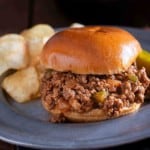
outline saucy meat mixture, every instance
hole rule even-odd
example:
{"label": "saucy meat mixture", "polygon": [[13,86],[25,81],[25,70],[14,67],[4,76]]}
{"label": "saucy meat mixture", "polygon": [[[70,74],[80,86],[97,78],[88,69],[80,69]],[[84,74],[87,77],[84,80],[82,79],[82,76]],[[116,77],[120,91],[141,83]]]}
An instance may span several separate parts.
{"label": "saucy meat mixture", "polygon": [[[42,100],[48,105],[49,109],[56,109],[61,112],[70,111],[78,112],[80,113],[89,111],[96,108],[103,109],[109,117],[119,116],[120,110],[124,107],[128,107],[134,103],[144,103],[144,95],[148,86],[149,86],[150,81],[146,73],[145,68],[138,70],[135,64],[129,67],[128,70],[118,74],[112,75],[82,75],[76,74],[69,72],[61,72],[50,70],[46,71],[44,76],[42,80],[41,90]],[[53,116],[52,119],[53,122],[60,122],[65,120],[62,114],[58,117]]]}

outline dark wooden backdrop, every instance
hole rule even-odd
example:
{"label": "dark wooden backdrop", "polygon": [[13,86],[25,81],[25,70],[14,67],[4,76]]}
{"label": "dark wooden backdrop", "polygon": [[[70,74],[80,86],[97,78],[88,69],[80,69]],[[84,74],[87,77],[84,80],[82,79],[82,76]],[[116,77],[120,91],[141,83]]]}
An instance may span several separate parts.
{"label": "dark wooden backdrop", "polygon": [[140,27],[150,26],[150,0],[81,0],[83,1],[77,0],[0,0],[0,34],[11,32],[18,32],[26,28],[38,23],[46,23],[50,24],[55,27],[58,27],[70,25],[73,22],[80,22],[84,24],[110,24],[127,26]]}
{"label": "dark wooden backdrop", "polygon": [[19,32],[24,29],[29,27],[35,24],[42,23],[46,23],[50,24],[55,27],[68,25],[72,22],[66,17],[66,19],[63,14],[59,11],[59,9],[55,0],[0,0],[0,33],[1,35],[6,33],[13,32]]}

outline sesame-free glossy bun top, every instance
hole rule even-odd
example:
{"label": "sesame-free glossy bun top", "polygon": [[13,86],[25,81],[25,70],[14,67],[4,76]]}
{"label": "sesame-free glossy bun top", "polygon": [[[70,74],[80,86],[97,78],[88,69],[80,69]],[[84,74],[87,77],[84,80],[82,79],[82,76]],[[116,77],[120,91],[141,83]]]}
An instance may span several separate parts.
{"label": "sesame-free glossy bun top", "polygon": [[58,32],[51,38],[48,41],[44,47],[41,56],[41,61],[47,69],[48,68],[53,69],[57,71],[70,71],[74,73],[81,74],[113,74],[118,73],[127,69],[135,60],[141,50],[141,47],[138,41],[128,32],[122,29],[116,27],[108,26],[88,26],[90,27],[74,28],[70,28],[63,31]]}

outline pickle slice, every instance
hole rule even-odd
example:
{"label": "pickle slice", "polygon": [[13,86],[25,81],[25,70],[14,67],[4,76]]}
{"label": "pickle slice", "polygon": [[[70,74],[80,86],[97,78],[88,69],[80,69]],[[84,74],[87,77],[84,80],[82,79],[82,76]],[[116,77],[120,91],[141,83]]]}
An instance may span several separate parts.
{"label": "pickle slice", "polygon": [[143,67],[147,68],[146,69],[146,73],[147,71],[148,76],[150,76],[150,52],[149,52],[145,50],[143,50],[139,55],[137,58],[136,63],[137,61],[137,65],[139,69]]}
{"label": "pickle slice", "polygon": [[105,99],[108,95],[108,92],[104,90],[97,92],[93,95],[93,98],[98,102],[103,103]]}
{"label": "pickle slice", "polygon": [[131,80],[133,82],[137,82],[138,81],[138,77],[137,76],[133,74],[129,74],[128,76],[129,80]]}

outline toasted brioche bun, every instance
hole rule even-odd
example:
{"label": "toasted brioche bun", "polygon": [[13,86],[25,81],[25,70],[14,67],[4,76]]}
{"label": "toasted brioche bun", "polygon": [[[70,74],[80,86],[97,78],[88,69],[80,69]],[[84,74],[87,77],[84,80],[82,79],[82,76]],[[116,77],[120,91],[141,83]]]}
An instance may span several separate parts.
{"label": "toasted brioche bun", "polygon": [[83,113],[79,113],[71,111],[66,112],[62,112],[57,109],[53,109],[51,110],[48,104],[44,101],[42,101],[43,103],[44,108],[53,115],[56,115],[63,114],[67,120],[71,121],[72,122],[95,122],[109,119],[114,118],[120,117],[137,111],[140,108],[141,104],[135,103],[132,104],[128,107],[126,107],[122,108],[119,114],[119,116],[115,116],[111,117],[106,114],[102,109],[94,109],[88,112]]}
{"label": "toasted brioche bun", "polygon": [[107,26],[92,26],[94,27],[73,28],[67,29],[56,34],[47,42],[42,52],[41,57],[41,61],[46,68],[50,68],[59,71],[70,71],[74,73],[81,74],[111,74],[118,73],[127,69],[135,60],[141,50],[141,47],[139,43],[131,34],[126,31],[119,28]]}

